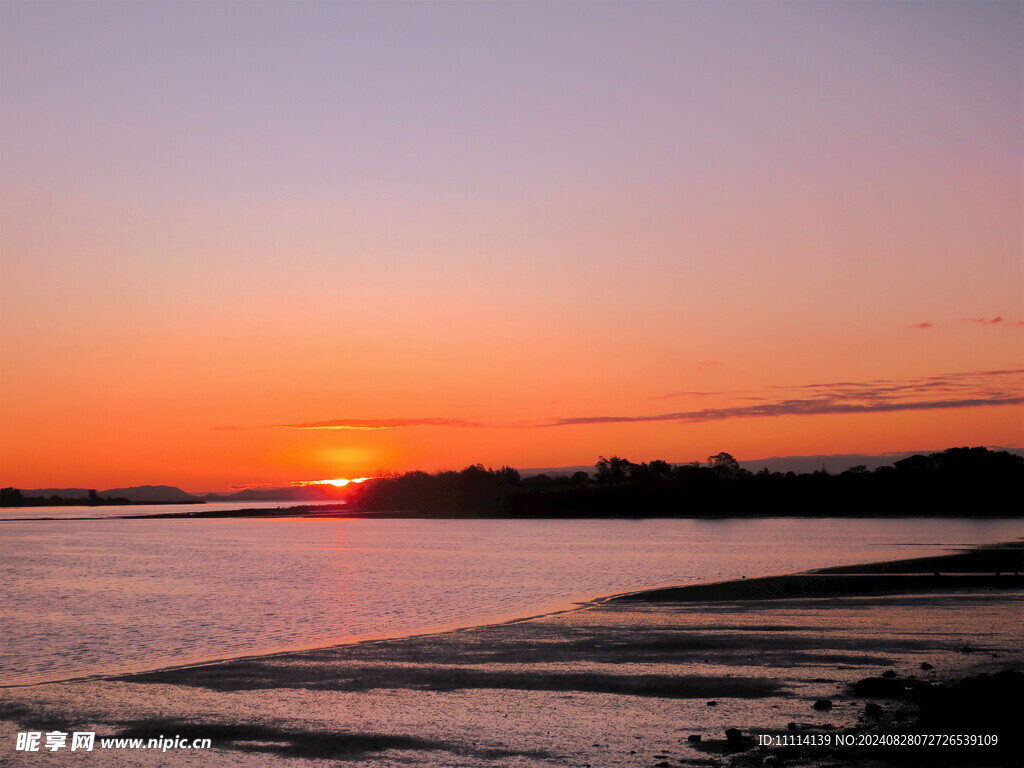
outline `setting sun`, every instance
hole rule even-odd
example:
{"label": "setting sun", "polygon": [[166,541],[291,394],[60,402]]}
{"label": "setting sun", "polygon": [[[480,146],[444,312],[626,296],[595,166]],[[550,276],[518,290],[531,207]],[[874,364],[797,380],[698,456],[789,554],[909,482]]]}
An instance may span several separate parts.
{"label": "setting sun", "polygon": [[313,481],[307,484],[314,485],[332,485],[338,487],[343,487],[353,483],[362,483],[370,478],[363,477],[350,479],[340,478],[316,481]]}

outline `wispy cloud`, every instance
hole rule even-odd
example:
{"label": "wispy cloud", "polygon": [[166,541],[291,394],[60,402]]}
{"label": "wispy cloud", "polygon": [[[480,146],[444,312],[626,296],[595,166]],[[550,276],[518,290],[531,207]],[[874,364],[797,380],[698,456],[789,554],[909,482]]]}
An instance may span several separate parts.
{"label": "wispy cloud", "polygon": [[669,421],[690,423],[753,417],[893,412],[905,411],[955,409],[1024,403],[1024,369],[964,372],[903,379],[882,379],[776,386],[758,390],[699,391],[680,391],[662,395],[658,399],[684,398],[691,399],[713,397],[727,405],[663,413],[634,415],[589,415],[557,418],[542,422],[487,423],[451,418],[335,419],[311,422],[285,423],[246,427],[215,427],[222,430],[270,429],[319,430],[376,430],[421,427],[532,429],[592,424],[630,423]]}
{"label": "wispy cloud", "polygon": [[926,321],[919,323],[910,325],[908,328],[915,329],[925,329],[932,328],[934,324],[930,321]]}
{"label": "wispy cloud", "polygon": [[[772,387],[763,394],[732,392],[726,394],[737,400],[748,400],[769,395],[762,402],[647,415],[620,416],[616,415],[583,416],[557,419],[537,426],[552,427],[608,423],[630,423],[668,421],[690,423],[729,419],[774,416],[840,414],[952,409],[1024,403],[1024,369],[947,374],[899,380],[882,379],[859,382],[840,382]],[[692,396],[699,393],[683,392],[671,396]]]}
{"label": "wispy cloud", "polygon": [[1019,326],[1024,325],[1024,322],[1013,323],[1009,323],[1001,316],[996,316],[992,318],[979,317],[971,318],[961,318],[961,322],[983,325],[991,325],[1010,324]]}
{"label": "wispy cloud", "polygon": [[662,399],[687,398],[695,398],[739,394],[746,392],[745,390],[717,391],[680,390],[673,392],[655,396],[651,399],[661,400]]}
{"label": "wispy cloud", "polygon": [[478,427],[483,425],[478,423],[460,419],[440,418],[418,418],[414,419],[396,418],[388,419],[337,419],[313,422],[271,424],[251,427],[218,427],[214,429],[225,430],[266,429],[280,428],[306,430],[323,430],[327,429],[350,430],[373,430],[392,429],[408,427]]}

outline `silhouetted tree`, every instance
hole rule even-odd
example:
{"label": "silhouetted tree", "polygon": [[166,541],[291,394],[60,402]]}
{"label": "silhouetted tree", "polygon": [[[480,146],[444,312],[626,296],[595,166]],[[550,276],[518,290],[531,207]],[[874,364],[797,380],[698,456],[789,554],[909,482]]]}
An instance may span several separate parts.
{"label": "silhouetted tree", "polygon": [[627,480],[632,470],[636,465],[626,459],[616,456],[609,458],[600,456],[596,466],[596,479],[598,483],[605,484],[621,483]]}
{"label": "silhouetted tree", "polygon": [[734,477],[739,473],[740,467],[738,461],[730,454],[726,452],[721,452],[717,454],[709,456],[707,460],[712,470],[718,475],[722,477]]}
{"label": "silhouetted tree", "polygon": [[0,489],[0,505],[7,506],[17,506],[21,504],[24,498],[20,490],[13,487]]}
{"label": "silhouetted tree", "polygon": [[[926,456],[915,456],[870,472],[860,465],[833,477],[824,468],[803,474],[762,471],[755,475],[741,468],[730,454],[723,452],[708,457],[708,462],[673,466],[662,460],[636,464],[618,456],[599,458],[595,483],[582,471],[569,477],[542,475],[524,478],[509,466],[496,471],[476,463],[459,472],[413,473],[368,481],[351,502],[353,509],[385,510],[430,516],[608,517],[638,515],[742,516],[784,510],[786,514],[824,516],[905,514],[916,515],[1020,516],[1012,500],[1024,485],[1024,459],[1005,452],[993,452],[983,448],[956,448]],[[26,499],[25,504],[40,503],[44,500]],[[13,489],[5,491],[5,498],[12,497]]]}
{"label": "silhouetted tree", "polygon": [[571,483],[574,485],[580,486],[588,484],[590,479],[589,474],[583,471],[576,471],[571,477]]}
{"label": "silhouetted tree", "polygon": [[517,470],[510,466],[503,466],[501,469],[496,471],[495,474],[499,482],[504,485],[513,486],[518,485],[521,479],[521,475]]}

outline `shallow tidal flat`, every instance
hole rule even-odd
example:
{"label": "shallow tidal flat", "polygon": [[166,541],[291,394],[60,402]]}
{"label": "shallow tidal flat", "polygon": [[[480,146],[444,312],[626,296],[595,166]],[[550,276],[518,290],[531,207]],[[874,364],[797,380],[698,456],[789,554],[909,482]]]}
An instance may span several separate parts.
{"label": "shallow tidal flat", "polygon": [[[768,753],[749,742],[728,746],[724,731],[737,728],[745,735],[831,733],[853,728],[893,731],[914,720],[914,703],[854,697],[849,685],[866,677],[939,682],[1022,667],[1023,636],[1021,579],[990,568],[985,585],[957,579],[1003,562],[1018,563],[1022,551],[1015,547],[946,558],[800,575],[815,586],[779,599],[732,592],[752,589],[742,582],[628,596],[529,620],[446,633],[349,645],[113,678],[0,689],[0,758],[36,765],[55,760],[54,755],[14,753],[11,748],[18,730],[94,730],[102,736],[212,738],[214,750],[205,753],[102,750],[74,756],[75,765],[265,765],[289,758],[288,765],[445,766],[661,766],[761,765]],[[819,752],[799,749],[769,757],[788,765],[886,765],[893,755],[853,752],[823,757]],[[858,594],[850,587],[831,595],[826,587],[890,572],[897,587],[880,594]],[[925,575],[943,574],[939,582],[898,579],[925,570]],[[866,702],[882,707],[881,718],[865,718]],[[994,753],[979,753],[979,764],[1000,764]],[[813,707],[827,699],[831,709]]]}

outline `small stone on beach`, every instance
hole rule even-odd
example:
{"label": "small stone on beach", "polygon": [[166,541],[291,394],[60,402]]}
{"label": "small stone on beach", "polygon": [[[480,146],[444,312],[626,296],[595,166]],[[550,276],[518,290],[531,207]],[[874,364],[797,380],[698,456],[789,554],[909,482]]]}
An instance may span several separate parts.
{"label": "small stone on beach", "polygon": [[878,719],[884,714],[884,710],[880,705],[873,703],[868,703],[865,705],[864,716],[867,718],[874,719]]}
{"label": "small stone on beach", "polygon": [[813,708],[817,710],[831,710],[833,706],[832,701],[827,699],[822,699],[814,702]]}

